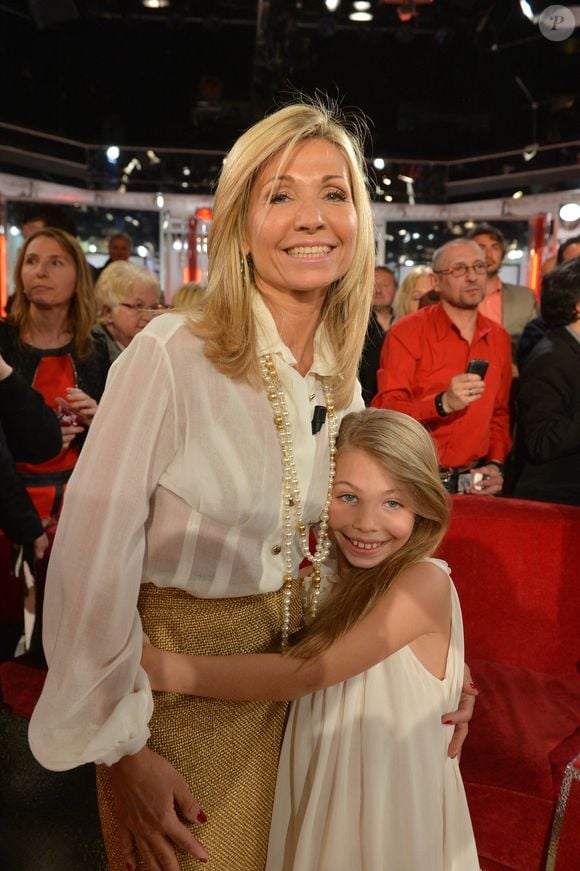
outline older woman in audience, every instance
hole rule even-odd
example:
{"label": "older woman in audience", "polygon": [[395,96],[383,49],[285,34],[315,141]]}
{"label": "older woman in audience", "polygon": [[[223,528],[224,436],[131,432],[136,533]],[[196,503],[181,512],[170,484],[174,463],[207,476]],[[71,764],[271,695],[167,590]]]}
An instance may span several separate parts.
{"label": "older woman in audience", "polygon": [[161,299],[161,290],[158,279],[152,271],[123,260],[111,263],[101,274],[95,287],[95,291],[100,312],[99,323],[94,332],[102,337],[106,343],[111,362],[115,360],[136,335],[146,326],[157,311],[164,309]]}
{"label": "older woman in audience", "polygon": [[407,275],[401,284],[395,296],[393,305],[395,316],[397,320],[408,314],[413,313],[419,309],[421,298],[433,290],[432,273],[431,267],[421,265],[413,268]]}

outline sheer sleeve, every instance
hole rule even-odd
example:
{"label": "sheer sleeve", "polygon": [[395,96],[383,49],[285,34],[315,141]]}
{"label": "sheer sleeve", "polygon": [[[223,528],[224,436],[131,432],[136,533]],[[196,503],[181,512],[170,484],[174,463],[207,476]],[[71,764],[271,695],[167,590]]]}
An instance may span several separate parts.
{"label": "sheer sleeve", "polygon": [[174,374],[166,347],[155,334],[141,333],[112,367],[107,387],[67,491],[48,572],[44,616],[44,643],[49,669],[45,685],[31,721],[29,735],[31,749],[40,763],[51,770],[64,770],[92,761],[110,764],[140,749],[149,738],[148,722],[152,712],[152,696],[147,678],[140,666],[142,630],[136,606],[142,575],[145,546],[145,529],[151,495],[177,447],[177,407]]}

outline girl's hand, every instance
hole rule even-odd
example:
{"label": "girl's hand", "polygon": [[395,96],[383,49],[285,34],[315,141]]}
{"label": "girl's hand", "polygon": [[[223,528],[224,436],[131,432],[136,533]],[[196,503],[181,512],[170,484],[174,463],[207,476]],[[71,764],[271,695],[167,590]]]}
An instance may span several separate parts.
{"label": "girl's hand", "polygon": [[157,648],[151,644],[148,637],[143,632],[143,647],[141,661],[141,666],[147,673],[152,690],[161,691],[172,691],[168,681],[166,665],[167,665],[167,659],[171,657],[170,653]]}

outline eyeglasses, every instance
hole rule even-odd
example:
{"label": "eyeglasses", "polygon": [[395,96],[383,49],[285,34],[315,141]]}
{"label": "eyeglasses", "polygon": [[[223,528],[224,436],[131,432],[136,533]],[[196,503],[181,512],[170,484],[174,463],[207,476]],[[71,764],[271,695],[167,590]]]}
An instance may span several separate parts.
{"label": "eyeglasses", "polygon": [[451,275],[456,278],[460,278],[466,276],[470,270],[473,270],[476,275],[484,275],[487,271],[487,264],[481,260],[473,264],[469,264],[459,263],[448,269],[438,270],[434,270],[435,274],[447,275]]}
{"label": "eyeglasses", "polygon": [[153,313],[166,310],[172,307],[162,303],[158,303],[153,305],[146,305],[141,303],[133,304],[121,302],[119,305],[127,308],[139,314],[146,313]]}

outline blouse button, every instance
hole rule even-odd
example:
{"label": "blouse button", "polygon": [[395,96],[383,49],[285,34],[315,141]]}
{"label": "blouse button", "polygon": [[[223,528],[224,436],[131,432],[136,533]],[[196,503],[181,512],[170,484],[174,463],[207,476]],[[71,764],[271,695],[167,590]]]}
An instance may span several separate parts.
{"label": "blouse button", "polygon": [[279,555],[281,552],[281,546],[279,545],[274,545],[271,550],[271,553],[274,555]]}

